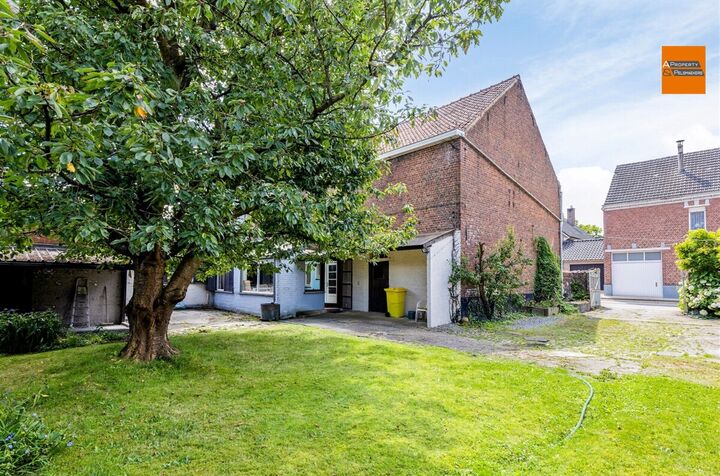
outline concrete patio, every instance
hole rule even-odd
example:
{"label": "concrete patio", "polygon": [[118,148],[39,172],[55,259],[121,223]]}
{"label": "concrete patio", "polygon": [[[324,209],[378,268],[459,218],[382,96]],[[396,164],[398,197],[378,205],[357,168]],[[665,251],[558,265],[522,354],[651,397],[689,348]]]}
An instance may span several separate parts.
{"label": "concrete patio", "polygon": [[378,313],[351,311],[346,311],[335,313],[326,313],[310,316],[295,318],[284,322],[299,325],[306,325],[331,330],[362,337],[370,337],[384,339],[398,342],[437,346],[466,352],[479,353],[490,353],[503,350],[503,346],[489,341],[454,335],[442,331],[442,327],[433,329],[427,329],[425,321],[417,322],[403,318],[390,318]]}

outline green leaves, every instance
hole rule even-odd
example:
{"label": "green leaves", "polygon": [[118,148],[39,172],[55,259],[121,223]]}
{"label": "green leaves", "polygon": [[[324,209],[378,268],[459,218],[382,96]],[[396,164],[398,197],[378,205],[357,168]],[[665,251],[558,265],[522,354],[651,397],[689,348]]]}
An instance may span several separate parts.
{"label": "green leaves", "polygon": [[0,241],[17,244],[21,231],[55,235],[79,253],[136,256],[160,246],[170,259],[191,252],[219,268],[255,261],[266,256],[289,257],[311,248],[320,257],[378,256],[412,236],[414,223],[410,206],[401,218],[385,216],[370,202],[404,190],[400,184],[377,190],[374,185],[388,169],[376,157],[384,134],[399,121],[418,112],[404,95],[404,79],[427,71],[439,74],[449,58],[478,41],[480,23],[499,17],[501,1],[460,2],[384,1],[271,1],[267,0],[202,2],[194,0],[131,3],[122,7],[113,2],[53,2],[26,0],[17,16],[0,5],[0,18],[5,34],[0,39],[0,150],[3,160],[0,200]]}
{"label": "green leaves", "polygon": [[534,301],[539,302],[549,302],[555,304],[561,303],[563,297],[562,292],[562,275],[559,257],[555,255],[547,240],[543,236],[535,237],[536,267],[534,281]]}
{"label": "green leaves", "polygon": [[524,301],[523,297],[519,294],[519,290],[527,284],[523,277],[525,268],[533,263],[525,256],[512,228],[508,228],[505,238],[497,243],[494,249],[488,253],[483,242],[478,243],[474,262],[470,263],[464,256],[459,264],[454,263],[448,284],[454,287],[461,285],[473,290],[466,296],[470,300],[480,300],[480,305],[470,305],[471,312],[470,319],[491,319],[501,316],[510,310],[512,306],[516,306]]}
{"label": "green leaves", "polygon": [[716,232],[700,229],[689,232],[685,240],[675,246],[675,252],[678,257],[677,266],[688,274],[684,277],[679,291],[681,309],[697,311],[702,317],[720,317],[720,229]]}

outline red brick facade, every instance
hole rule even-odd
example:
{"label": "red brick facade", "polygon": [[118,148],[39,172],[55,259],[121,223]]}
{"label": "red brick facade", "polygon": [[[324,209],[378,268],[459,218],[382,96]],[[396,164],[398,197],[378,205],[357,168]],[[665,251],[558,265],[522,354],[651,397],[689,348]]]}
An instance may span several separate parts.
{"label": "red brick facade", "polygon": [[407,188],[407,194],[387,196],[379,205],[385,214],[401,216],[403,207],[408,203],[412,204],[419,222],[417,227],[418,233],[427,233],[444,230],[460,229],[460,139],[456,139],[394,158],[390,161],[391,172],[379,186],[389,183],[404,183]]}
{"label": "red brick facade", "polygon": [[[663,283],[668,286],[676,286],[681,278],[681,274],[675,263],[674,245],[684,240],[689,228],[689,211],[686,206],[688,200],[673,203],[627,208],[604,210],[605,247],[615,250],[637,248],[666,248],[662,253]],[[720,230],[720,197],[709,199],[709,205],[705,209],[706,230]],[[605,284],[612,284],[612,270],[611,253],[605,253]],[[689,205],[693,205],[693,200],[689,200]]]}
{"label": "red brick facade", "polygon": [[[513,86],[468,129],[464,138],[460,138],[393,158],[390,181],[405,183],[409,191],[405,195],[384,200],[381,206],[386,213],[397,214],[405,203],[411,203],[415,208],[420,233],[452,229],[460,229],[463,254],[472,259],[478,242],[485,242],[491,247],[506,234],[507,226],[513,226],[529,257],[534,257],[532,242],[535,236],[545,236],[556,253],[560,252],[560,223],[561,209],[559,184],[522,86],[519,81]],[[525,278],[530,282],[535,269],[528,269]]]}

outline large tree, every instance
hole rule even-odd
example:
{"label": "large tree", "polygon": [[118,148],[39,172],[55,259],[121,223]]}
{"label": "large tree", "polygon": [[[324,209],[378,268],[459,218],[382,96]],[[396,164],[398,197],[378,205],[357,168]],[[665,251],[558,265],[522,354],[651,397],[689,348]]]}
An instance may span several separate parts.
{"label": "large tree", "polygon": [[20,0],[12,9],[1,0],[3,33],[0,37],[0,149],[2,156],[0,203],[0,241],[16,250],[29,245],[32,233],[56,237],[75,255],[107,256],[130,263],[135,273],[133,296],[127,308],[131,336],[121,355],[140,361],[172,356],[178,351],[167,340],[167,327],[174,305],[184,298],[189,282],[197,272],[216,272],[269,257],[288,257],[311,248],[317,257],[383,253],[407,237],[413,222],[397,223],[366,203],[374,196],[389,192],[372,188],[385,169],[376,152],[383,134],[415,111],[403,95],[403,79],[421,74],[440,74],[449,59],[475,44],[481,36],[480,25],[500,18],[503,0]]}

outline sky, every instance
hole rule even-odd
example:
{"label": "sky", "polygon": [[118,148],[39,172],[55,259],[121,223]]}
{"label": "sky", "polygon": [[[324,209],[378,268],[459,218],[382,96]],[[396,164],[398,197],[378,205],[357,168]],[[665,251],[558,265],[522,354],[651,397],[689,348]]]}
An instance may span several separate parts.
{"label": "sky", "polygon": [[[511,0],[499,22],[484,26],[481,42],[464,56],[453,59],[441,78],[416,78],[407,84],[408,92],[416,104],[439,106],[515,75],[520,75],[545,143],[562,187],[564,207],[575,206],[578,222],[602,225],[602,206],[616,165],[677,154],[676,140],[685,139],[684,152],[720,147],[720,1],[713,0]],[[706,45],[706,95],[661,95],[661,45]]]}

